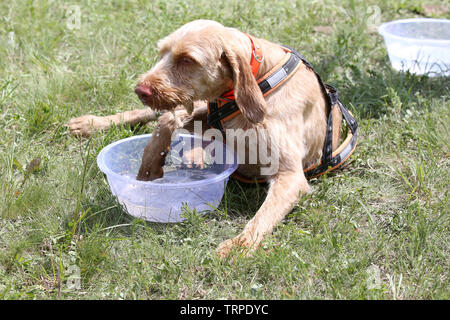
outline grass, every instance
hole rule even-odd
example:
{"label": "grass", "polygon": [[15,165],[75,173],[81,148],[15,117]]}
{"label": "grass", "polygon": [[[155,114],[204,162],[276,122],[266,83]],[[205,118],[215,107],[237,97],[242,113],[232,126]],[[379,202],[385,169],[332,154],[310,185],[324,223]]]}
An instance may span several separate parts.
{"label": "grass", "polygon": [[[72,1],[81,11],[79,28],[72,28],[76,9],[62,2],[18,0],[0,3],[0,291],[1,299],[328,299],[449,299],[449,293],[449,106],[450,79],[430,78],[395,72],[391,69],[383,41],[371,25],[399,18],[430,16],[425,7],[434,2],[417,0],[411,1],[250,1]],[[185,23],[198,18],[213,19],[258,36],[295,47],[314,65],[325,81],[338,87],[342,98],[360,122],[359,145],[346,168],[326,177],[311,181],[313,193],[300,199],[297,206],[252,257],[221,261],[213,254],[218,243],[239,233],[264,199],[266,186],[245,186],[231,180],[221,205],[216,212],[203,216],[188,213],[186,222],[172,225],[151,224],[128,216],[111,195],[104,177],[96,166],[95,159],[101,148],[114,141],[131,135],[151,132],[151,127],[130,128],[124,125],[82,141],[70,137],[65,124],[70,118],[88,113],[104,115],[142,107],[132,91],[138,76],[156,62],[155,44],[158,39]],[[438,10],[433,17],[450,18],[448,11]]]}

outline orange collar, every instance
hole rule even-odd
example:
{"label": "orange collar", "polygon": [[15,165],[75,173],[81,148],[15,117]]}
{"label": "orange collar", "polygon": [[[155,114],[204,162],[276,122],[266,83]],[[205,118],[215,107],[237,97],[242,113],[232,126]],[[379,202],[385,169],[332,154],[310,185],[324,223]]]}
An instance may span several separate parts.
{"label": "orange collar", "polygon": [[[250,40],[252,48],[252,54],[250,64],[251,69],[253,76],[257,79],[256,77],[260,67],[264,59],[264,56],[261,47],[257,44],[254,43],[256,42],[254,39],[251,35],[247,34],[246,34]],[[234,93],[233,89],[222,94],[219,98],[219,99],[223,99],[228,101],[233,100],[235,100]]]}
{"label": "orange collar", "polygon": [[256,44],[252,36],[248,34],[245,34],[249,37],[252,47],[252,55],[250,64],[252,72],[255,78],[256,78],[259,69],[264,59],[264,56],[262,50],[260,46]]}

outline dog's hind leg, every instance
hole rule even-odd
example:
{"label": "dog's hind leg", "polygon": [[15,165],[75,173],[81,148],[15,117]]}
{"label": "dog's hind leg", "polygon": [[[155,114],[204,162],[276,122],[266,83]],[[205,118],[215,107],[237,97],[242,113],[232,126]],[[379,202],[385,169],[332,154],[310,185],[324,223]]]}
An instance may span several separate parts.
{"label": "dog's hind leg", "polygon": [[145,124],[158,118],[156,112],[149,108],[145,108],[143,109],[137,109],[107,116],[102,116],[86,115],[71,119],[67,125],[69,128],[71,134],[77,136],[89,137],[95,130],[104,131],[110,128],[112,125],[129,124],[133,126],[140,124]]}
{"label": "dog's hind leg", "polygon": [[273,229],[293,208],[298,200],[299,193],[304,194],[308,192],[310,188],[303,172],[299,170],[300,171],[280,172],[273,178],[266,198],[264,202],[253,218],[248,222],[241,234],[232,239],[226,240],[219,245],[216,251],[221,257],[227,256],[234,247],[246,250],[248,253],[256,249],[266,234],[271,233]]}

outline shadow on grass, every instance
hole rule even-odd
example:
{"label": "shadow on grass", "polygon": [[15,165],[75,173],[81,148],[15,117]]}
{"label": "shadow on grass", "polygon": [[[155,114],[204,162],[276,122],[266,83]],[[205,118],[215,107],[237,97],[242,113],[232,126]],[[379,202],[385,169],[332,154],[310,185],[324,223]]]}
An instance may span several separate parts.
{"label": "shadow on grass", "polygon": [[[245,184],[231,178],[227,185],[225,193],[220,204],[216,209],[200,215],[185,211],[185,220],[179,223],[161,223],[146,221],[129,215],[126,210],[117,200],[104,183],[88,197],[84,195],[80,206],[80,214],[81,218],[77,226],[77,235],[90,236],[96,234],[116,238],[130,238],[147,230],[157,237],[169,234],[176,239],[182,239],[191,233],[197,233],[199,229],[204,228],[205,223],[223,220],[250,219],[262,204],[266,196],[267,190],[267,184]],[[64,224],[67,231],[72,229],[75,218],[73,214],[68,216]],[[105,179],[100,173],[95,179]]]}
{"label": "shadow on grass", "polygon": [[[398,99],[402,106],[422,106],[425,100],[428,103],[432,99],[450,95],[450,77],[429,77],[425,75],[415,75],[408,72],[400,72],[393,69],[390,64],[389,60],[385,59],[377,64],[379,70],[363,70],[351,64],[347,65],[338,61],[337,57],[329,56],[322,60],[322,64],[323,68],[320,73],[325,82],[334,86],[338,89],[341,101],[360,119],[379,118],[392,112],[392,105],[398,102],[392,100]],[[338,80],[333,80],[330,76],[336,65],[342,65],[342,71],[351,74],[351,82],[346,75]]]}

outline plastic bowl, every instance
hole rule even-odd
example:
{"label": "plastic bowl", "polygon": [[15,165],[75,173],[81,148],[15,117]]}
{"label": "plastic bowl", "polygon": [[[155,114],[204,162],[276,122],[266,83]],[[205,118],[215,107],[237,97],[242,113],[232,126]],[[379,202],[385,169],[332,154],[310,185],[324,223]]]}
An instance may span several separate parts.
{"label": "plastic bowl", "polygon": [[379,27],[378,31],[384,38],[390,60],[394,69],[401,71],[408,71],[415,74],[425,74],[429,76],[450,76],[450,20],[442,19],[422,19],[412,19],[398,20],[383,24]]}
{"label": "plastic bowl", "polygon": [[[97,158],[97,163],[101,171],[105,173],[111,190],[130,215],[149,221],[166,223],[183,221],[182,207],[186,205],[192,210],[199,212],[212,209],[218,206],[223,196],[225,187],[229,177],[237,169],[237,158],[233,151],[221,142],[203,140],[201,137],[180,134],[177,139],[172,141],[171,149],[166,159],[166,164],[163,169],[165,173],[163,178],[150,181],[139,181],[135,179],[140,166],[143,152],[146,145],[153,135],[147,134],[128,138],[115,142],[102,149]],[[203,168],[186,164],[183,160],[183,155],[190,150],[197,147],[202,147],[206,155],[206,163]]]}

